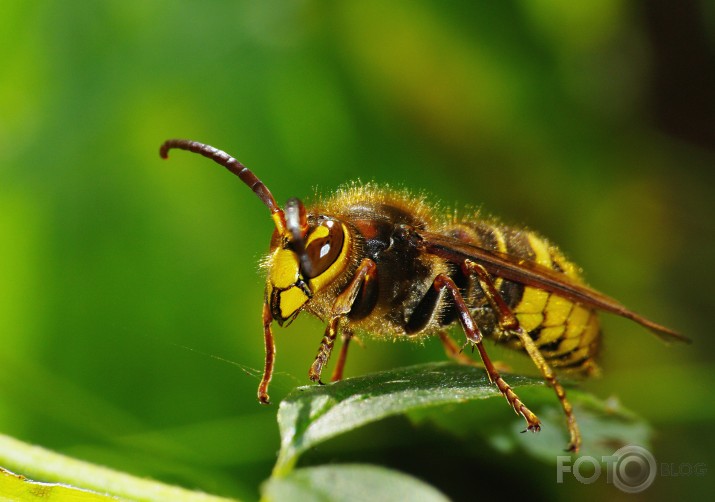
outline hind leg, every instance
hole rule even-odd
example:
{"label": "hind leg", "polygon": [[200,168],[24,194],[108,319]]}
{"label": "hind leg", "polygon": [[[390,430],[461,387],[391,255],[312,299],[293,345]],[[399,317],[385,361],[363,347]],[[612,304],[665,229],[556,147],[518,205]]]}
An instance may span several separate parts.
{"label": "hind leg", "polygon": [[488,376],[491,382],[494,383],[515,411],[523,416],[527,423],[527,429],[534,432],[540,430],[540,422],[537,416],[521,401],[517,395],[501,376],[498,370],[491,361],[483,344],[483,337],[464,300],[458,288],[452,279],[444,274],[439,274],[435,278],[430,289],[415,309],[407,323],[406,332],[420,332],[439,309],[442,303],[442,296],[444,292],[450,294],[457,310],[459,320],[465,333],[468,343],[478,350]]}
{"label": "hind leg", "polygon": [[499,325],[502,330],[518,337],[527,353],[539,370],[546,381],[554,390],[565,414],[570,439],[567,451],[577,452],[581,445],[581,436],[571,404],[567,399],[565,390],[557,379],[553,370],[546,361],[533,340],[521,327],[518,320],[497,290],[489,273],[480,265],[466,259],[462,266],[463,272],[468,275],[475,274],[483,291],[497,314]]}

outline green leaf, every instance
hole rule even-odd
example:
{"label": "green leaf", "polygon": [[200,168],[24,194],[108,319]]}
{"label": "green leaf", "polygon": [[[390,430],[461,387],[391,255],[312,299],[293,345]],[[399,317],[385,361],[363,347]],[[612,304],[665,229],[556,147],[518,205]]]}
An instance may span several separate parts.
{"label": "green leaf", "polygon": [[[300,387],[287,396],[280,404],[278,416],[281,438],[281,449],[274,473],[278,475],[290,470],[301,453],[321,442],[361,426],[389,416],[438,405],[499,396],[498,390],[490,383],[482,369],[448,363],[430,363],[422,365],[400,368],[349,379],[329,385]],[[524,386],[543,385],[542,381],[525,377],[512,376],[509,383],[515,388]]]}
{"label": "green leaf", "polygon": [[263,486],[263,499],[269,501],[299,500],[305,502],[345,501],[358,502],[370,502],[404,500],[430,502],[444,502],[448,500],[441,492],[421,481],[403,473],[375,466],[355,464],[347,464],[296,469],[284,477],[272,477]]}
{"label": "green leaf", "polygon": [[[140,501],[224,502],[231,502],[229,499],[186,489],[139,477],[65,456],[37,446],[31,445],[5,435],[0,435],[0,464],[11,468],[15,471],[41,479],[54,481],[58,483],[41,483],[27,480],[24,476],[17,475],[0,467],[0,500],[32,500],[34,498],[59,502],[76,501],[98,501],[108,500],[105,496],[93,492],[103,492],[115,497]],[[20,494],[14,499],[11,494]]]}
{"label": "green leaf", "polygon": [[17,500],[30,501],[35,500],[45,502],[106,502],[117,499],[109,496],[56,483],[42,483],[33,481],[4,469],[0,467],[0,500],[5,501]]}
{"label": "green leaf", "polygon": [[[557,400],[552,389],[545,387],[519,388],[519,395],[536,413],[541,421],[542,429],[538,434],[523,434],[524,420],[504,411],[504,400],[492,400],[430,408],[425,410],[410,411],[406,414],[416,423],[429,423],[435,425],[447,433],[463,439],[467,448],[478,437],[483,438],[497,450],[506,453],[522,450],[531,456],[549,463],[556,463],[558,455],[569,455],[564,450],[568,440],[564,413]],[[636,444],[648,448],[652,431],[648,424],[613,400],[602,401],[589,394],[573,389],[568,389],[568,397],[573,407],[584,440],[578,455],[589,455],[595,458],[612,455],[617,449],[628,444]]]}
{"label": "green leaf", "polygon": [[[509,450],[521,445],[532,455],[553,461],[564,452],[567,442],[564,417],[553,391],[540,379],[506,374],[505,378],[522,399],[542,420],[542,431],[538,434],[519,434],[524,428],[523,418],[514,415],[482,369],[451,363],[430,363],[362,376],[323,386],[298,387],[281,402],[278,414],[281,438],[281,448],[273,476],[284,476],[292,470],[300,455],[323,441],[391,415],[406,414],[415,420],[429,420],[454,433],[480,435],[486,438],[498,449]],[[595,452],[599,444],[605,452],[612,453],[615,445],[631,442],[646,443],[650,429],[628,411],[579,391],[569,390],[568,394],[583,429],[584,445],[582,452]],[[477,401],[473,406],[464,406],[467,401]]]}

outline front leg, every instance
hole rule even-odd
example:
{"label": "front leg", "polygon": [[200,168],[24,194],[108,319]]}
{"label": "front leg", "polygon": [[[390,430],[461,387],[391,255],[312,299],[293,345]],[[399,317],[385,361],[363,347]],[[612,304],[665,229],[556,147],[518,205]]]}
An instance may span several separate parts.
{"label": "front leg", "polygon": [[[309,377],[311,381],[316,381],[322,384],[321,377],[322,370],[329,360],[338,333],[341,320],[350,313],[361,290],[375,292],[374,286],[377,279],[377,266],[370,258],[364,258],[356,271],[354,276],[348,285],[337,297],[331,309],[330,318],[315,359],[309,370]],[[339,362],[338,375],[341,376],[347,354],[347,344],[342,354]],[[346,338],[344,343],[346,344],[350,338]]]}
{"label": "front leg", "polygon": [[320,380],[323,367],[328,361],[332,352],[338,331],[338,326],[342,316],[335,316],[330,319],[318,350],[316,357],[309,370],[309,379],[314,382],[318,382],[323,386],[323,382]]}

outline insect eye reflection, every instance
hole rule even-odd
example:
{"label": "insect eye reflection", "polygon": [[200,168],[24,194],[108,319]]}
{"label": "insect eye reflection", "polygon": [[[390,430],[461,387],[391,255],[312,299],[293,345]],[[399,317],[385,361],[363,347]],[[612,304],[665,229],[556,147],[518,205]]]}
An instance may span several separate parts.
{"label": "insect eye reflection", "polygon": [[325,220],[316,227],[309,236],[307,241],[306,252],[312,266],[310,272],[305,274],[307,279],[311,279],[323,273],[333,264],[340,254],[343,246],[344,238],[344,233],[341,225],[337,224],[334,220]]}

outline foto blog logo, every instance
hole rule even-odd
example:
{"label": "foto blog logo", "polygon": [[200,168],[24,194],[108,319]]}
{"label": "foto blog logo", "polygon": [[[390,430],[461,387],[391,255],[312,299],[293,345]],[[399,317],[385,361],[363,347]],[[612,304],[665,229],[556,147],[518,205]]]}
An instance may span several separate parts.
{"label": "foto blog logo", "polygon": [[[657,474],[657,465],[654,456],[645,448],[635,445],[629,445],[619,449],[612,455],[601,457],[600,461],[594,457],[586,455],[577,458],[573,463],[571,456],[557,456],[557,483],[563,483],[564,473],[570,473],[580,482],[584,484],[591,484],[601,477],[603,471],[605,470],[607,482],[615,486],[622,491],[628,493],[638,493],[648,488],[653,482]],[[584,476],[584,471],[591,474]]]}

